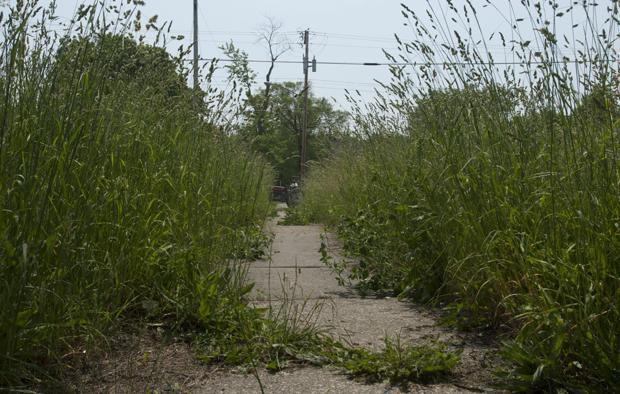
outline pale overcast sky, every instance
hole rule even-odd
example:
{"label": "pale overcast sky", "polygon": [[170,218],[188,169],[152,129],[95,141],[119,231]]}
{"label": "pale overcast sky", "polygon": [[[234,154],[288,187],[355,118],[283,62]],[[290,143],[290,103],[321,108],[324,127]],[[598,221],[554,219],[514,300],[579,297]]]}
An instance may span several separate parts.
{"label": "pale overcast sky", "polygon": [[[266,49],[257,42],[257,32],[270,18],[282,24],[282,30],[293,43],[291,51],[282,56],[283,60],[301,61],[302,51],[298,32],[307,28],[311,30],[310,58],[315,56],[318,61],[353,62],[376,62],[385,61],[381,48],[392,50],[396,47],[394,33],[408,40],[413,38],[412,29],[403,25],[404,19],[401,13],[401,0],[230,0],[225,1],[199,0],[200,56],[206,58],[222,56],[218,46],[230,40],[249,54],[250,59],[269,59]],[[386,66],[373,67],[338,65],[319,65],[316,73],[309,73],[315,95],[336,98],[341,104],[344,100],[344,89],[357,89],[367,96],[371,96],[375,78],[386,82],[390,77]],[[159,21],[173,21],[172,33],[185,35],[185,45],[191,43],[192,30],[192,0],[147,0],[142,12],[145,17],[159,15]],[[473,0],[473,4],[480,5],[480,18],[485,35],[489,37],[494,32],[508,32],[510,23],[504,17],[510,17],[509,0],[492,1],[496,8],[491,7],[481,8],[487,1]],[[278,64],[273,74],[273,82],[304,80],[301,64]],[[70,17],[81,0],[57,0],[58,14],[66,18]],[[444,0],[402,1],[411,8],[423,14],[429,3],[446,7]],[[488,48],[498,60],[510,59],[512,55],[496,43]],[[268,64],[253,63],[252,67],[258,74],[256,88],[261,87]],[[214,83],[219,87],[225,86],[225,75],[219,72]],[[571,21],[565,19],[565,25],[559,28],[565,32],[572,33]],[[584,14],[577,12],[572,22],[582,22]],[[455,5],[460,9],[465,5],[465,0],[454,0]],[[563,7],[569,6],[573,1],[559,0]],[[517,3],[521,1],[513,1],[516,7],[524,11]],[[518,19],[524,14],[511,16]],[[168,49],[174,49],[174,43]]]}

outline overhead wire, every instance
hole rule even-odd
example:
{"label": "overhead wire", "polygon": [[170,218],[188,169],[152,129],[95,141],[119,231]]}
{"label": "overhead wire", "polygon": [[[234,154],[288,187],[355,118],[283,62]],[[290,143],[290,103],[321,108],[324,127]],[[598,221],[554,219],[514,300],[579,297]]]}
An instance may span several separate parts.
{"label": "overhead wire", "polygon": [[[317,61],[317,65],[364,66],[412,66],[417,67],[440,66],[465,66],[494,65],[498,66],[507,65],[531,65],[554,64],[587,64],[596,62],[592,60],[562,59],[564,60],[530,60],[518,62],[510,61],[494,61],[450,62],[427,62],[423,61],[417,62],[369,62],[337,61]],[[236,60],[223,58],[202,58],[198,61],[205,62],[210,62],[214,61],[221,62],[233,62]],[[303,61],[295,60],[278,60],[273,63],[290,64],[303,64]],[[247,59],[247,63],[271,63],[273,60],[253,59]],[[184,61],[188,62],[192,60],[187,59]]]}

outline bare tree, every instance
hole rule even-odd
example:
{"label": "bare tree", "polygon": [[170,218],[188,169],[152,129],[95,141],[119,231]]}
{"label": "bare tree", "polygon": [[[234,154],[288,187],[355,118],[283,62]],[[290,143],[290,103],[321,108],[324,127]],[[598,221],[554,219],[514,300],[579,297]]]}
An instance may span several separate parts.
{"label": "bare tree", "polygon": [[276,61],[285,53],[292,49],[291,44],[286,35],[282,33],[282,23],[278,22],[271,18],[267,18],[267,23],[262,26],[259,31],[259,37],[258,42],[263,43],[268,51],[270,59],[270,65],[265,77],[265,88],[262,102],[257,114],[257,128],[258,133],[264,133],[264,114],[268,111],[270,103],[271,81],[271,76],[274,69]]}

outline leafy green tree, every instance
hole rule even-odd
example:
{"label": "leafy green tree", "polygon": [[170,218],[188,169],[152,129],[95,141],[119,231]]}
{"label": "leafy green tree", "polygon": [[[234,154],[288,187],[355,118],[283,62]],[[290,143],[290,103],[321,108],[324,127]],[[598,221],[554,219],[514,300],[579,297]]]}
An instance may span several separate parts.
{"label": "leafy green tree", "polygon": [[[268,159],[276,171],[279,182],[287,185],[299,177],[300,167],[300,146],[303,127],[303,85],[297,82],[271,83],[271,76],[277,60],[290,49],[290,44],[279,32],[281,25],[270,19],[268,24],[260,32],[262,42],[267,46],[271,62],[265,77],[265,88],[252,91],[252,87],[256,80],[256,73],[250,68],[247,53],[236,47],[232,41],[220,47],[229,62],[225,67],[231,87],[229,93],[236,101],[241,120],[237,125],[236,135]],[[327,99],[315,96],[309,90],[308,99],[308,143],[307,160],[311,162],[326,157],[336,144],[349,136],[348,132],[350,117],[349,113],[335,109]]]}
{"label": "leafy green tree", "polygon": [[57,56],[56,77],[62,79],[74,79],[81,76],[85,71],[101,73],[106,76],[105,80],[109,88],[114,88],[116,83],[130,84],[150,93],[160,93],[167,97],[179,96],[190,92],[183,74],[179,73],[179,62],[172,57],[164,48],[139,43],[128,37],[110,34],[105,34],[92,38],[76,38],[68,40],[61,44]]}
{"label": "leafy green tree", "polygon": [[[286,82],[281,84],[269,84],[269,95],[262,89],[251,96],[245,122],[241,131],[242,138],[249,142],[270,161],[277,171],[280,182],[287,184],[298,177],[300,164],[299,154],[300,148],[300,138],[303,127],[303,87],[301,83]],[[335,109],[327,99],[315,96],[309,91],[308,106],[308,161],[318,160],[326,156],[335,142],[339,141],[347,134],[349,113]],[[268,100],[267,111],[264,111],[265,105],[265,100]]]}

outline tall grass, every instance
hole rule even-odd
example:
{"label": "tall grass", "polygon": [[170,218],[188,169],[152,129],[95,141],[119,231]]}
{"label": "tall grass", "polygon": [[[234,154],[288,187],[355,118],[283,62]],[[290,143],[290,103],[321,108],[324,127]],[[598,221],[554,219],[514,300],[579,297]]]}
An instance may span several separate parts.
{"label": "tall grass", "polygon": [[[74,350],[104,340],[109,328],[122,317],[135,316],[163,320],[178,327],[184,324],[214,325],[241,302],[240,273],[228,263],[255,239],[269,210],[267,187],[272,174],[264,162],[204,119],[214,115],[197,110],[195,98],[184,82],[185,71],[174,69],[181,63],[154,47],[134,42],[126,30],[136,10],[125,2],[110,2],[100,7],[81,7],[66,35],[60,36],[48,30],[54,10],[41,8],[36,0],[18,1],[3,19],[0,52],[0,387],[28,382],[69,361]],[[128,65],[122,63],[124,55],[135,55],[135,62]],[[150,53],[161,63],[139,62]],[[118,20],[109,18],[118,10]]]}
{"label": "tall grass", "polygon": [[[305,185],[300,209],[307,215],[336,225],[350,252],[363,257],[356,271],[363,286],[390,290],[419,299],[451,302],[456,322],[467,328],[508,326],[514,329],[514,340],[506,345],[502,354],[515,366],[504,378],[511,389],[526,390],[562,387],[592,391],[617,390],[620,379],[620,230],[619,123],[618,2],[561,4],[554,2],[507,2],[510,30],[492,34],[479,26],[489,22],[479,19],[482,6],[495,7],[491,2],[466,2],[455,7],[450,1],[443,4],[429,3],[419,12],[403,5],[403,12],[415,38],[410,41],[397,37],[401,53],[387,56],[394,60],[419,62],[415,67],[393,67],[393,78],[373,104],[357,107],[356,125],[361,135],[357,143],[336,153],[331,159],[315,167]],[[490,45],[504,46],[516,65],[499,64],[487,53]],[[579,36],[555,32],[568,17]]]}

